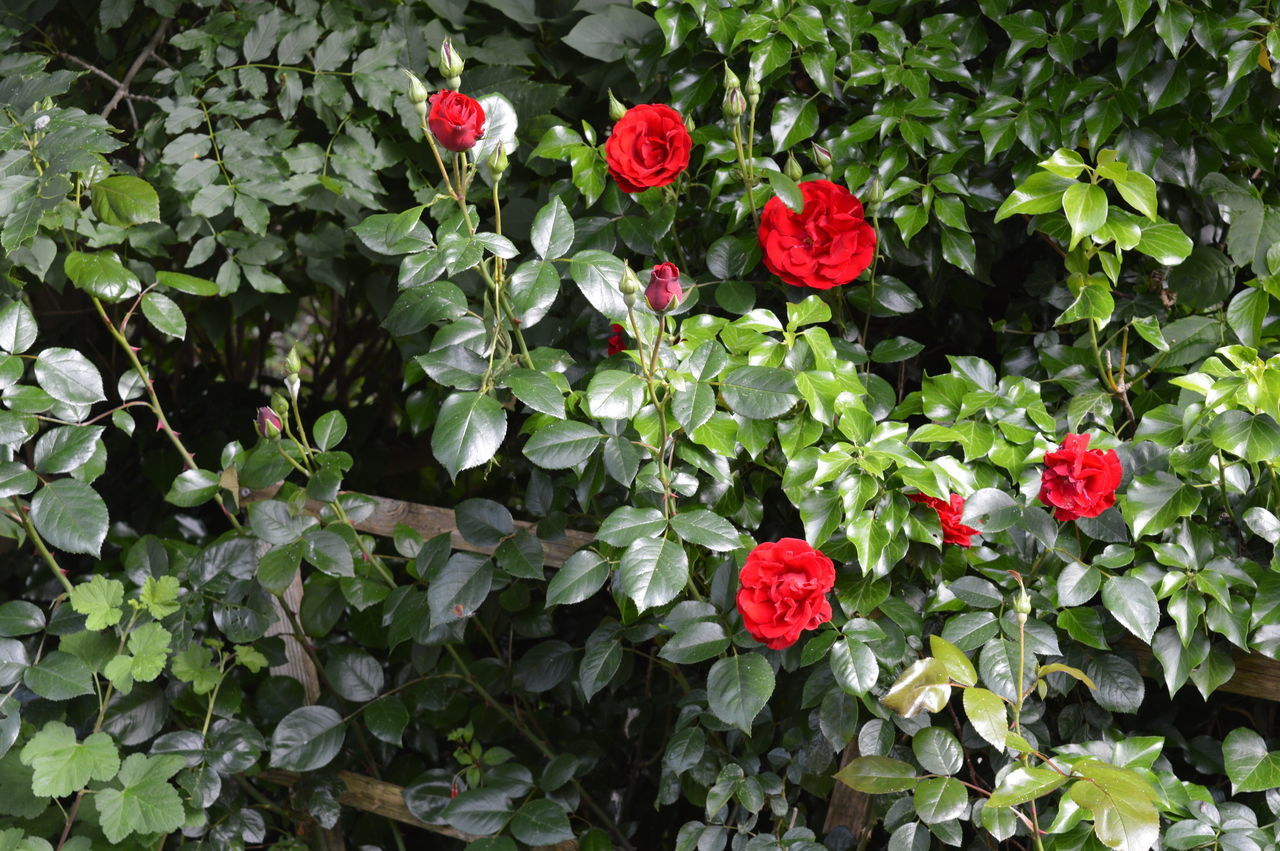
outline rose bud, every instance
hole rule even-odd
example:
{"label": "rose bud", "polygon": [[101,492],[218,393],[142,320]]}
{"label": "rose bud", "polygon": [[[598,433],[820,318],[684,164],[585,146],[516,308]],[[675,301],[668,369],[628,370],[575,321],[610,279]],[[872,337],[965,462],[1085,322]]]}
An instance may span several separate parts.
{"label": "rose bud", "polygon": [[486,119],[483,108],[476,100],[454,91],[444,90],[431,96],[428,123],[430,131],[440,144],[450,151],[459,152],[470,150],[484,134]]}
{"label": "rose bud", "polygon": [[489,158],[487,162],[491,170],[495,176],[500,175],[507,170],[509,163],[509,159],[504,147],[501,143],[494,151]]}
{"label": "rose bud", "polygon": [[832,158],[830,150],[814,141],[812,144],[811,142],[812,152],[811,158],[820,171],[825,175],[830,176],[832,169]]}
{"label": "rose bud", "polygon": [[753,110],[758,101],[761,93],[761,89],[758,81],[749,76],[744,86],[744,90],[748,104]]}
{"label": "rose bud", "polygon": [[629,265],[624,263],[624,271],[621,279],[619,283],[619,289],[625,298],[629,296],[633,298],[640,291],[639,279],[631,269]]}
{"label": "rose bud", "polygon": [[464,62],[453,46],[450,38],[445,37],[441,43],[438,68],[442,76],[446,78],[458,78],[464,71]]}
{"label": "rose bud", "polygon": [[651,273],[650,281],[645,291],[645,298],[650,308],[658,313],[664,312],[674,304],[678,304],[683,297],[683,292],[680,282],[680,271],[674,263],[664,262],[655,266]]}
{"label": "rose bud", "polygon": [[409,81],[408,92],[409,100],[419,115],[421,120],[425,121],[427,116],[427,109],[426,102],[430,95],[429,91],[425,86],[413,73],[406,69],[402,69]]}
{"label": "rose bud", "polygon": [[609,112],[611,119],[615,122],[619,121],[626,114],[627,108],[614,95],[609,88],[608,93]]}
{"label": "rose bud", "polygon": [[784,169],[784,174],[793,181],[799,182],[803,176],[803,172],[801,167],[793,155],[789,153]]}
{"label": "rose bud", "polygon": [[281,420],[271,408],[263,406],[258,409],[255,421],[255,430],[262,437],[269,439],[278,439],[281,433]]}
{"label": "rose bud", "polygon": [[729,119],[737,119],[746,111],[747,105],[746,101],[740,88],[735,87],[727,90],[722,104],[722,108],[724,116]]}

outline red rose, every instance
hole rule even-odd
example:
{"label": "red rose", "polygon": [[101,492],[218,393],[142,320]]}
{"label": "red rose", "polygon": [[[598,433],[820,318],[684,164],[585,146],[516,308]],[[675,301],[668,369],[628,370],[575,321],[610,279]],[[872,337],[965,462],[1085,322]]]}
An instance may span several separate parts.
{"label": "red rose", "polygon": [[916,493],[908,496],[911,501],[929,506],[935,510],[941,523],[943,534],[943,542],[965,547],[971,546],[971,535],[980,534],[978,530],[963,524],[962,519],[965,501],[961,495],[952,493],[948,502],[922,493]]}
{"label": "red rose", "polygon": [[802,211],[794,213],[776,196],[766,203],[761,215],[759,239],[766,267],[788,284],[824,290],[851,282],[870,265],[875,253],[876,233],[865,220],[861,203],[848,189],[820,178],[798,184],[804,200]]}
{"label": "red rose", "polygon": [[469,150],[484,136],[486,117],[482,106],[469,96],[450,90],[443,90],[431,96],[428,126],[433,136],[448,150],[458,152]]}
{"label": "red rose", "polygon": [[626,349],[626,344],[623,325],[618,324],[612,324],[611,329],[612,335],[608,340],[607,355],[612,356],[620,353]]}
{"label": "red rose", "polygon": [[651,273],[650,281],[645,291],[645,298],[650,308],[659,313],[663,312],[674,303],[678,304],[683,295],[683,291],[680,283],[680,271],[674,263],[664,262],[655,266]]}
{"label": "red rose", "polygon": [[1057,450],[1046,453],[1039,501],[1054,508],[1054,517],[1062,521],[1096,517],[1115,504],[1115,492],[1122,479],[1122,468],[1115,450],[1088,449],[1090,435],[1068,434]]}
{"label": "red rose", "polygon": [[653,187],[670,184],[689,164],[692,140],[679,113],[669,106],[661,104],[645,104],[632,107],[615,125],[605,145],[606,164],[610,173],[624,192],[635,193]]}
{"label": "red rose", "polygon": [[814,629],[831,619],[832,611],[826,595],[834,586],[835,572],[832,560],[800,539],[784,538],[776,542],[763,543],[752,549],[740,573],[740,589],[737,596],[737,606],[747,630],[754,638],[772,649],[783,649],[795,643],[804,630]]}

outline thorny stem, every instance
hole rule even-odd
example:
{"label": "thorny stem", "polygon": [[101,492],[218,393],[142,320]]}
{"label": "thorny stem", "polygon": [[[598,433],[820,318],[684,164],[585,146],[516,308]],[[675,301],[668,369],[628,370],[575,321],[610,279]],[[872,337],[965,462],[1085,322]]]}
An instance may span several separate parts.
{"label": "thorny stem", "polygon": [[[756,207],[754,197],[754,181],[752,173],[749,169],[747,157],[743,144],[740,117],[734,120],[732,133],[739,164],[751,212],[754,225],[758,229],[760,225],[759,213]],[[751,120],[754,126],[754,113]]]}
{"label": "thorny stem", "polygon": [[[658,466],[659,477],[663,487],[662,501],[664,518],[669,520],[671,515],[671,492],[670,477],[663,453],[667,445],[669,438],[664,407],[659,399],[654,381],[654,375],[656,371],[658,351],[660,345],[665,324],[660,316],[659,330],[654,341],[653,356],[650,365],[646,368],[643,350],[640,350],[640,362],[650,399],[658,414],[661,438],[659,446],[652,449]],[[643,344],[640,329],[633,309],[628,305],[628,317],[632,327],[638,350]]]}
{"label": "thorny stem", "polygon": [[[140,378],[150,401],[150,407],[157,420],[158,425],[178,452],[187,470],[195,470],[199,469],[192,455],[182,442],[178,434],[171,426],[155,391],[151,378],[124,334],[118,329],[108,316],[102,303],[96,296],[91,296],[91,301],[108,330],[124,352]],[[231,525],[238,531],[243,531],[242,525],[226,507],[221,498],[214,499]]]}
{"label": "thorny stem", "polygon": [[16,512],[36,549],[68,594],[72,594],[73,586],[62,570],[42,539],[26,511],[16,497],[11,498]]}

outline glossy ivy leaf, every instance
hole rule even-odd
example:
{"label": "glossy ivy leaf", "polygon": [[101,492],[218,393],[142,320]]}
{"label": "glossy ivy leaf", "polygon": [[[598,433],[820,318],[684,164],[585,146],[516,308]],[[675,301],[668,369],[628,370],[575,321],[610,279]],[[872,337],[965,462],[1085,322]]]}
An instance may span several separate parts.
{"label": "glossy ivy leaf", "polygon": [[1129,486],[1121,503],[1124,516],[1136,539],[1152,532],[1159,532],[1171,527],[1178,518],[1191,515],[1200,505],[1201,497],[1197,491],[1166,471],[1136,477]]}
{"label": "glossy ivy leaf", "polygon": [[1267,414],[1251,414],[1244,411],[1232,410],[1218,415],[1213,421],[1209,434],[1211,442],[1220,449],[1254,464],[1280,456],[1280,426]]}
{"label": "glossy ivy leaf", "polygon": [[1104,583],[1102,591],[1102,599],[1108,610],[1122,625],[1145,643],[1149,644],[1160,618],[1160,609],[1154,593],[1148,585],[1137,578],[1125,576],[1112,576]]}
{"label": "glossy ivy leaf", "polygon": [[1241,726],[1230,732],[1223,741],[1222,750],[1226,773],[1232,784],[1233,793],[1248,792],[1260,792],[1280,787],[1280,752],[1269,752],[1263,739],[1256,731]]}
{"label": "glossy ivy leaf", "polygon": [[270,766],[299,771],[314,771],[330,763],[340,750],[345,739],[346,729],[342,716],[332,709],[324,706],[303,706],[288,713],[277,725],[272,736]]}
{"label": "glossy ivy leaf", "polygon": [[1081,185],[1077,181],[1048,172],[1042,171],[1033,174],[1017,186],[1013,192],[1001,205],[994,216],[997,222],[1016,214],[1039,214],[1053,212],[1062,208],[1064,193],[1072,186]]}
{"label": "glossy ivy leaf", "polygon": [[762,656],[752,653],[744,653],[720,659],[713,665],[708,675],[707,684],[708,702],[712,713],[720,720],[750,736],[754,720],[763,708],[774,691],[775,681],[772,669]]}

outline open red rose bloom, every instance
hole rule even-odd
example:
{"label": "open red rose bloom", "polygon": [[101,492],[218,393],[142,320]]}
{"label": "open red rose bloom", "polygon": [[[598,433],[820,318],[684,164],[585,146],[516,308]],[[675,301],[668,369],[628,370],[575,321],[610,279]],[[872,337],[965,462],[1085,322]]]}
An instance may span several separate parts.
{"label": "open red rose bloom", "polygon": [[1095,517],[1115,504],[1115,492],[1121,481],[1123,473],[1116,451],[1089,449],[1090,435],[1067,434],[1057,451],[1046,452],[1039,501],[1054,508],[1054,517],[1062,521]]}
{"label": "open red rose bloom", "polygon": [[642,104],[629,109],[616,124],[605,146],[605,158],[609,172],[624,192],[637,193],[649,188],[670,184],[689,164],[692,147],[692,139],[679,113],[669,106],[661,104]]}
{"label": "open red rose bloom", "polygon": [[793,212],[776,196],[765,203],[758,235],[766,268],[788,284],[825,290],[851,282],[870,265],[875,253],[876,232],[865,220],[861,203],[847,188],[820,178],[798,184],[805,203],[799,213]]}
{"label": "open red rose bloom", "polygon": [[971,536],[979,533],[979,531],[962,523],[965,500],[961,495],[952,493],[948,502],[919,492],[908,497],[911,501],[929,506],[935,510],[942,526],[943,542],[963,547],[971,547]]}
{"label": "open red rose bloom", "polygon": [[783,538],[776,542],[763,543],[752,549],[740,573],[740,589],[737,596],[737,606],[747,630],[754,638],[772,649],[783,649],[795,643],[803,631],[816,628],[832,618],[832,609],[825,595],[834,587],[835,571],[831,560],[801,539]]}
{"label": "open red rose bloom", "polygon": [[486,118],[483,108],[479,102],[466,95],[450,90],[442,90],[431,96],[429,101],[430,107],[428,126],[433,136],[447,149],[454,152],[470,150],[484,134]]}

